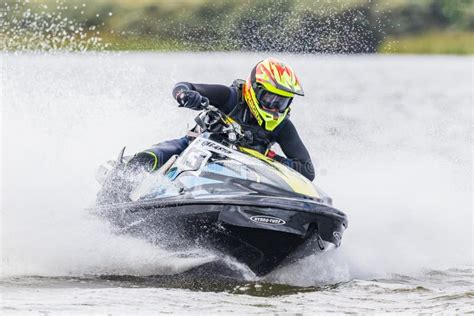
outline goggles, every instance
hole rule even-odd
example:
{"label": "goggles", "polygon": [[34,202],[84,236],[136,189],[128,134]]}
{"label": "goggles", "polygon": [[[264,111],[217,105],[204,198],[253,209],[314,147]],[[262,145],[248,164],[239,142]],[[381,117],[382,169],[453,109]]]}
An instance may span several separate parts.
{"label": "goggles", "polygon": [[265,110],[272,112],[276,112],[283,113],[287,109],[291,102],[293,98],[279,95],[270,92],[262,88],[258,87],[256,93],[257,100],[258,100],[261,107]]}

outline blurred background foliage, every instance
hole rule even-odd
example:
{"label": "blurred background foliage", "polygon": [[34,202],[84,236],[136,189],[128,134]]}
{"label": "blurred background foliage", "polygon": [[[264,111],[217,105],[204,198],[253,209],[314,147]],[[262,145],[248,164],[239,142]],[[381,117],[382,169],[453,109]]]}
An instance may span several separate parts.
{"label": "blurred background foliage", "polygon": [[112,50],[193,50],[212,51],[217,50],[268,51],[306,53],[413,53],[474,54],[474,1],[470,0],[257,0],[113,0],[82,1],[70,0],[3,0],[0,9],[0,42],[4,50],[43,50],[67,47],[73,50],[101,49]]}

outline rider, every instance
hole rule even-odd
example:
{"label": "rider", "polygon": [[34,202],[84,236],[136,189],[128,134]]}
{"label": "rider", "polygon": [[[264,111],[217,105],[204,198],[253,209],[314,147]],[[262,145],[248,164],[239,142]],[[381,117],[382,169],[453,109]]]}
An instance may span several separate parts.
{"label": "rider", "polygon": [[[238,79],[230,86],[214,84],[199,84],[184,82],[176,84],[173,90],[173,96],[180,106],[196,110],[203,110],[203,98],[207,98],[211,104],[218,108],[240,124],[243,130],[252,132],[252,148],[259,151],[268,157],[287,165],[296,170],[310,180],[314,180],[315,174],[309,153],[300,138],[293,123],[289,119],[290,105],[295,94],[303,96],[304,92],[292,68],[283,62],[274,58],[268,58],[258,63],[252,70],[250,75],[246,81]],[[150,172],[156,170],[173,155],[182,153],[193,138],[191,133],[185,137],[160,143],[145,151],[138,153],[132,158],[129,164],[145,165]],[[270,149],[274,143],[278,143],[286,157],[280,156]]]}

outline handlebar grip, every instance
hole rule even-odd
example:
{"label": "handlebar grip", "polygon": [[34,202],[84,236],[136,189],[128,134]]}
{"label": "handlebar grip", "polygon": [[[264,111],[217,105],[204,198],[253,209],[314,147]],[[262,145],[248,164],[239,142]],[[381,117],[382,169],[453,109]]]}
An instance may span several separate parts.
{"label": "handlebar grip", "polygon": [[209,107],[210,103],[209,99],[208,98],[203,96],[201,99],[201,105],[203,109],[205,109]]}

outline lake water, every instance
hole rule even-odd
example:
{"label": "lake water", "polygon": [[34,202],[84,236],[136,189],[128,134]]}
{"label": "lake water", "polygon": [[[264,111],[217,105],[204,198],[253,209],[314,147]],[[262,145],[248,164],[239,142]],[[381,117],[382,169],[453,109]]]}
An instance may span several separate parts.
{"label": "lake water", "polygon": [[317,170],[316,184],[332,196],[335,206],[349,215],[349,225],[340,248],[320,256],[312,256],[276,271],[261,280],[242,269],[242,280],[236,281],[215,278],[197,279],[178,274],[215,259],[216,254],[196,250],[192,253],[173,253],[133,238],[112,234],[108,226],[85,211],[93,202],[98,186],[94,179],[94,171],[99,164],[116,155],[124,144],[130,154],[159,141],[183,135],[197,113],[177,108],[171,96],[172,86],[179,81],[231,84],[234,78],[245,78],[253,65],[266,56],[258,54],[224,53],[203,54],[192,53],[94,54],[0,55],[2,135],[1,230],[1,314],[43,313],[48,314],[84,314],[221,313],[408,312],[437,312],[458,313],[473,312],[472,123],[473,57],[432,56],[317,56],[277,55],[294,66],[307,95],[294,101],[291,117],[311,154]]}

